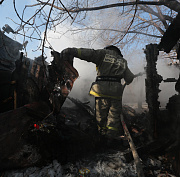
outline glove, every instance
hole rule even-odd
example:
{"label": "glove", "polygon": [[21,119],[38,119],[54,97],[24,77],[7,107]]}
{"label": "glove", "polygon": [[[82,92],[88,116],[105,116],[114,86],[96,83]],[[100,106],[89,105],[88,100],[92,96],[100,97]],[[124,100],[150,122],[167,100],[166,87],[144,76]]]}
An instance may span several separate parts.
{"label": "glove", "polygon": [[61,53],[61,56],[63,60],[67,61],[72,62],[74,57],[76,56],[77,50],[76,48],[68,48],[64,49]]}

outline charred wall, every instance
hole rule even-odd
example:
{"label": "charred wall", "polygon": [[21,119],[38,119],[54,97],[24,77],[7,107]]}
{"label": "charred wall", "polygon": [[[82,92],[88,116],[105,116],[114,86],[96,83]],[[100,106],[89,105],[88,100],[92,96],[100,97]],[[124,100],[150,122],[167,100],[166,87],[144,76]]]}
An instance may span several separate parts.
{"label": "charred wall", "polygon": [[158,58],[157,58],[159,53],[156,44],[150,44],[146,46],[146,50],[145,51],[147,64],[146,69],[146,77],[147,77],[145,81],[146,87],[146,102],[148,103],[149,113],[150,118],[152,123],[152,127],[154,136],[157,136],[157,123],[159,115],[159,109],[160,103],[158,100],[158,95],[160,91],[159,89],[159,85],[162,80],[162,78],[157,72],[156,65],[158,64],[156,63]]}
{"label": "charred wall", "polygon": [[[180,151],[179,152],[180,146],[180,139],[179,135],[180,131],[180,113],[179,109],[180,103],[180,96],[176,94],[169,98],[169,101],[165,110],[159,110],[160,104],[158,100],[159,95],[158,95],[161,90],[159,90],[159,86],[163,79],[158,73],[156,66],[159,52],[157,44],[150,44],[146,46],[146,50],[145,51],[147,64],[146,69],[146,78],[145,82],[146,86],[146,101],[148,104],[149,111],[148,115],[150,120],[152,124],[152,129],[154,137],[155,138],[160,140],[161,141],[163,139],[167,139],[171,140],[171,145],[168,147],[164,147],[168,156],[172,162],[173,167],[178,177],[180,174],[180,155],[179,157]],[[177,84],[176,82],[176,88],[177,86],[178,82]]]}

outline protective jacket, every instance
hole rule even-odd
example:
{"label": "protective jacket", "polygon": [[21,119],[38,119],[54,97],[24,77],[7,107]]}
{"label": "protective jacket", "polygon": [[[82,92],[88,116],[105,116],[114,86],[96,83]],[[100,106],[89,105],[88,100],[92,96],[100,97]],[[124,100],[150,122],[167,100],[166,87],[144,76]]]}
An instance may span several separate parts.
{"label": "protective jacket", "polygon": [[69,49],[65,52],[68,56],[68,53],[73,56],[81,59],[82,60],[96,64],[97,68],[97,77],[95,82],[93,82],[90,90],[90,94],[96,97],[101,97],[112,98],[120,100],[122,97],[123,87],[121,83],[121,79],[124,78],[125,82],[129,84],[133,81],[134,77],[134,75],[129,69],[127,65],[127,61],[116,52],[116,51],[104,49],[94,50],[95,49],[78,48],[80,49],[74,48],[67,48]]}

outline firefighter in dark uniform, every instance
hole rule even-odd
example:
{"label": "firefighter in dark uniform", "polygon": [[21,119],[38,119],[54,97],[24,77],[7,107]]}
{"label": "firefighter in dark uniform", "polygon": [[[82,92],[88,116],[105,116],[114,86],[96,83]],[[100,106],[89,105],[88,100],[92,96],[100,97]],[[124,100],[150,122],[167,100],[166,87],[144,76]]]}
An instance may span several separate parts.
{"label": "firefighter in dark uniform", "polygon": [[92,85],[89,93],[95,97],[96,118],[98,126],[98,129],[101,134],[106,136],[110,139],[121,135],[123,131],[121,124],[120,115],[122,111],[122,102],[123,86],[121,83],[121,79],[124,79],[127,84],[130,84],[133,80],[135,76],[128,67],[127,62],[123,57],[120,50],[116,47],[111,45],[106,47],[103,49],[96,50],[92,49],[80,48],[68,48],[64,49],[61,53],[64,59],[73,60],[74,56],[82,60],[96,64],[97,70],[97,74],[96,81]]}

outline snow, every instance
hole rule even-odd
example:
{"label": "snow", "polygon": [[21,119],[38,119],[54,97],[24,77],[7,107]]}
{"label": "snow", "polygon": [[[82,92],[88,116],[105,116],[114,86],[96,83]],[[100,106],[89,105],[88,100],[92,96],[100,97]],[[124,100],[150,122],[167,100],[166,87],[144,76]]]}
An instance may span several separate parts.
{"label": "snow", "polygon": [[127,177],[135,177],[137,176],[135,167],[133,163],[134,162],[128,163],[126,163],[125,159],[122,152],[118,151],[115,152],[105,153],[104,153],[95,154],[95,155],[77,161],[73,163],[68,163],[64,165],[62,165],[56,160],[46,166],[40,167],[31,167],[24,169],[5,172],[3,177],[22,177],[26,176],[31,177],[74,177],[81,176],[79,173],[80,170],[87,169],[88,173],[83,176],[94,177],[111,177],[116,176]]}

